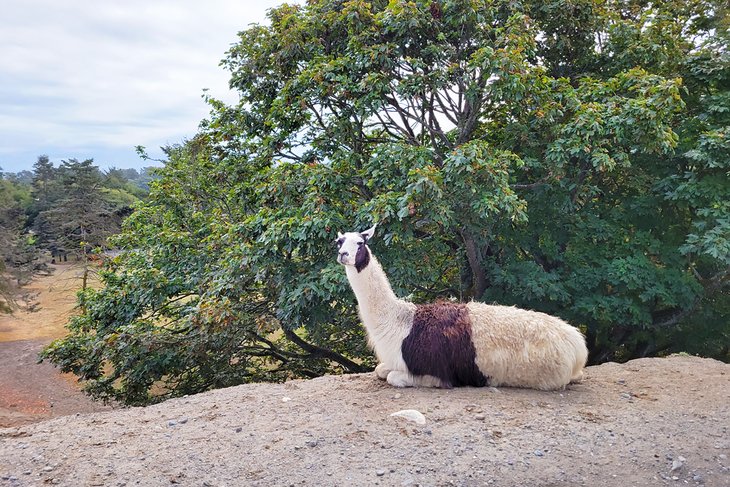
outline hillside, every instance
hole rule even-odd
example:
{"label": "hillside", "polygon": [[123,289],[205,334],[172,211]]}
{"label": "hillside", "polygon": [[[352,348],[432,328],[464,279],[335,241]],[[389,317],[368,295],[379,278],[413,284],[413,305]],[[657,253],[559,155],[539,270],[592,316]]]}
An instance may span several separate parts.
{"label": "hillside", "polygon": [[[581,486],[730,485],[730,366],[713,360],[676,355],[665,359],[638,359],[622,365],[611,363],[589,368],[585,382],[558,393],[515,389],[393,389],[369,375],[330,376],[308,381],[245,385],[165,402],[155,406],[69,416],[15,428],[0,429],[0,486],[60,485],[186,485],[195,486],[250,485],[412,485]],[[405,409],[416,409],[426,416],[423,426],[390,414]]]}
{"label": "hillside", "polygon": [[61,373],[49,363],[37,364],[39,351],[52,340],[66,335],[64,326],[73,312],[76,301],[76,292],[81,286],[82,270],[76,262],[50,265],[54,272],[49,275],[39,275],[27,286],[21,290],[26,299],[21,299],[22,303],[30,302],[34,311],[24,308],[16,310],[12,315],[0,314],[0,428],[20,425],[78,412],[90,412],[108,409],[94,402],[79,391],[74,375]]}

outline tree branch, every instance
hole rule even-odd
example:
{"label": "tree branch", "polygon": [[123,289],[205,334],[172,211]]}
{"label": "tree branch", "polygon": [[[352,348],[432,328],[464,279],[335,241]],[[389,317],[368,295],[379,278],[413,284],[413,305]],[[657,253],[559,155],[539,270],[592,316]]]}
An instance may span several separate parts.
{"label": "tree branch", "polygon": [[331,360],[341,365],[351,372],[360,373],[371,371],[370,369],[354,362],[339,354],[330,350],[312,344],[305,341],[292,330],[285,328],[283,328],[284,333],[287,338],[301,348],[310,354],[311,357],[316,358],[322,358]]}

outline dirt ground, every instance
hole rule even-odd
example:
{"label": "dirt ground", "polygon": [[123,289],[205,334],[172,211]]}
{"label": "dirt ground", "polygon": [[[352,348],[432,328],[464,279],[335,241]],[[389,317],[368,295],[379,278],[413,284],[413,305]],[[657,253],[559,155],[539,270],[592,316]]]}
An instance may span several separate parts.
{"label": "dirt ground", "polygon": [[[618,486],[622,487],[676,485],[730,486],[730,366],[713,360],[679,356],[662,359],[640,359],[621,365],[611,363],[587,369],[587,380],[562,392],[481,388],[396,390],[371,375],[335,376],[278,384],[245,385],[173,400],[155,406],[70,416],[14,428],[0,429],[0,486],[39,486],[48,484],[70,486],[299,486],[418,486]],[[424,414],[425,424],[419,424],[390,414],[411,408]]]}
{"label": "dirt ground", "polygon": [[[14,427],[0,429],[0,487],[56,485],[69,486],[366,486],[553,486],[620,487],[673,485],[730,486],[730,365],[713,360],[679,355],[661,359],[641,359],[622,364],[609,363],[587,369],[585,381],[558,393],[506,388],[394,389],[370,374],[324,377],[308,381],[245,385],[172,400],[155,406],[66,415],[26,425],[42,417],[33,413],[35,407],[54,417],[58,411],[75,412],[66,395],[78,394],[65,378],[55,378],[50,392],[33,402],[32,394],[23,397],[26,417],[13,419]],[[6,379],[28,367],[7,368],[8,360],[26,357],[32,362],[34,342],[14,340],[0,364]],[[51,370],[36,368],[28,378],[16,378],[16,384],[34,392]],[[422,424],[391,414],[412,409],[424,415]],[[3,384],[0,399],[10,387]]]}
{"label": "dirt ground", "polygon": [[73,311],[75,304],[75,291],[81,287],[81,269],[72,263],[51,266],[54,271],[51,275],[39,277],[23,290],[36,310],[20,309],[11,315],[0,315],[0,427],[14,426],[79,412],[89,412],[107,409],[93,402],[79,391],[74,376],[60,373],[49,363],[37,364],[38,353],[47,344],[66,333],[64,326]]}

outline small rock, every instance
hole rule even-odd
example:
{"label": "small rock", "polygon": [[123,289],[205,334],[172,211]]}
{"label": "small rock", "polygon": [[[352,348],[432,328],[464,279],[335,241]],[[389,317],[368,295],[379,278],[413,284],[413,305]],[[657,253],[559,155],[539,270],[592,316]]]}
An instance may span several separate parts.
{"label": "small rock", "polygon": [[177,421],[175,420],[169,420],[167,424],[168,424],[169,427],[173,427],[177,425]]}
{"label": "small rock", "polygon": [[45,472],[51,472],[53,469],[53,467],[51,466],[47,466],[42,469]]}
{"label": "small rock", "polygon": [[615,382],[617,382],[617,384],[624,385],[626,384],[626,381],[623,379],[619,379]]}
{"label": "small rock", "polygon": [[672,463],[672,466],[670,472],[674,472],[679,470],[683,467],[686,460],[683,456],[678,456],[678,458],[674,459]]}
{"label": "small rock", "polygon": [[291,401],[291,398],[289,397],[283,397],[282,400],[282,402],[286,402],[284,403]]}
{"label": "small rock", "polygon": [[542,450],[535,450],[534,453],[535,456],[540,457],[544,456],[544,454]]}
{"label": "small rock", "polygon": [[237,427],[235,430],[236,433],[238,433],[242,432],[243,428],[241,427]]}
{"label": "small rock", "polygon": [[391,414],[390,417],[400,417],[405,419],[416,423],[421,425],[426,424],[426,419],[424,415],[420,412],[413,409],[403,410]]}
{"label": "small rock", "polygon": [[629,393],[623,392],[625,393],[621,393],[621,397],[628,400],[632,399],[632,395]]}
{"label": "small rock", "polygon": [[474,418],[477,420],[478,420],[482,421],[486,419],[486,415],[482,414],[476,414]]}
{"label": "small rock", "polygon": [[698,482],[702,482],[703,480],[702,476],[700,475],[694,475],[693,477],[693,481]]}
{"label": "small rock", "polygon": [[179,421],[180,424],[184,424],[188,422],[189,421],[188,418],[181,418]]}
{"label": "small rock", "polygon": [[402,394],[398,393],[397,393],[392,397],[395,399],[400,399],[402,396]]}
{"label": "small rock", "polygon": [[489,392],[496,393],[501,393],[501,392],[498,388],[494,387],[489,387],[488,390]]}
{"label": "small rock", "polygon": [[310,447],[315,447],[318,445],[318,441],[316,440],[310,440],[306,442],[306,445]]}
{"label": "small rock", "polygon": [[376,471],[376,475],[380,477],[385,475],[386,471],[387,470],[381,469],[380,469]]}
{"label": "small rock", "polygon": [[25,471],[24,470],[23,475],[31,475],[32,473],[32,471],[28,470],[29,471]]}

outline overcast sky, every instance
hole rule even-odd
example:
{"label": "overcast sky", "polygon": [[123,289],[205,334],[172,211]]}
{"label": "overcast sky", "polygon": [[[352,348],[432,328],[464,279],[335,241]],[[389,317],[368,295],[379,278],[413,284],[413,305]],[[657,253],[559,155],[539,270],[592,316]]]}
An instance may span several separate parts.
{"label": "overcast sky", "polygon": [[93,158],[100,167],[138,168],[150,164],[139,159],[133,150],[136,145],[146,146],[151,156],[162,157],[158,147],[179,142],[195,134],[199,122],[208,115],[208,107],[201,98],[206,87],[212,96],[233,102],[236,98],[227,88],[228,75],[218,64],[241,30],[253,23],[266,23],[266,10],[285,2],[281,0],[106,0],[10,0],[4,3],[0,17],[0,166],[6,173],[30,169],[40,154],[47,154],[57,166],[63,160]]}

